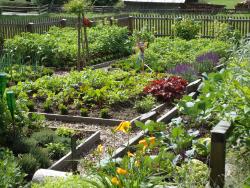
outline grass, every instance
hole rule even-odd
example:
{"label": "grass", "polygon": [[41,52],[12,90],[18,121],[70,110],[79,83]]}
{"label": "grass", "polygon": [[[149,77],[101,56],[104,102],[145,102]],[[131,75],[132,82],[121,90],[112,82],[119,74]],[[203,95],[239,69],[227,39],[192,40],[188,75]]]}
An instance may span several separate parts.
{"label": "grass", "polygon": [[234,8],[234,6],[238,3],[242,2],[242,0],[200,0],[200,2],[201,2],[205,3],[204,2],[212,4],[215,4],[226,5],[227,8]]}

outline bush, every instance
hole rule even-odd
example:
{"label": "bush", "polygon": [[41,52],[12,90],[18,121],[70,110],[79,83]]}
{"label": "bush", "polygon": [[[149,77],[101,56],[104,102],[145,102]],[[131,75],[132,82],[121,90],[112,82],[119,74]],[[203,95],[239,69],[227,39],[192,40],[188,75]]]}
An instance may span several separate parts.
{"label": "bush", "polygon": [[24,154],[20,156],[19,163],[23,171],[28,174],[28,178],[31,178],[35,172],[39,167],[39,163],[38,162],[34,157],[33,155],[29,154]]}
{"label": "bush", "polygon": [[31,112],[35,110],[35,103],[31,100],[29,100],[26,105],[27,105],[27,106],[29,110],[30,112],[31,110]]}
{"label": "bush", "polygon": [[101,109],[100,113],[100,117],[103,118],[110,118],[110,114],[108,113],[110,113],[110,109],[108,108],[104,108],[102,109]]}
{"label": "bush", "polygon": [[66,146],[65,148],[64,144],[60,143],[50,143],[46,145],[49,153],[49,156],[53,159],[58,159],[62,157],[66,154]]}
{"label": "bush", "polygon": [[68,110],[66,106],[62,104],[60,104],[58,108],[59,108],[61,114],[63,115],[67,115],[68,114]]}
{"label": "bush", "polygon": [[2,148],[0,147],[0,187],[4,188],[7,187],[20,187],[23,182],[24,174],[22,173],[20,168],[13,154],[8,149]]}
{"label": "bush", "polygon": [[37,141],[38,145],[43,147],[47,144],[51,143],[52,142],[56,139],[57,136],[54,131],[53,131],[49,129],[44,129],[38,132],[33,133],[31,137],[33,139]]}
{"label": "bush", "polygon": [[66,137],[70,137],[74,135],[75,133],[76,132],[72,129],[67,127],[59,127],[58,129],[57,127],[56,134],[59,136]]}
{"label": "bush", "polygon": [[186,40],[190,40],[196,38],[198,34],[200,29],[200,25],[196,22],[192,20],[188,19],[184,19],[180,21],[176,21],[176,22],[173,27],[174,33],[175,36]]}
{"label": "bush", "polygon": [[150,95],[147,96],[142,99],[143,100],[137,101],[135,102],[135,106],[136,110],[140,113],[144,113],[148,112],[152,109],[155,104],[155,102],[156,102],[154,97]]}
{"label": "bush", "polygon": [[37,142],[34,138],[16,138],[13,143],[12,149],[15,154],[22,154],[30,152],[30,150],[34,148],[35,146],[36,148]]}
{"label": "bush", "polygon": [[88,109],[84,108],[81,108],[80,111],[81,116],[86,117],[87,117],[89,112]]}
{"label": "bush", "polygon": [[44,168],[48,168],[51,164],[51,162],[49,158],[48,150],[44,148],[38,147],[36,147],[30,151],[33,156],[37,161],[39,163],[39,167]]}

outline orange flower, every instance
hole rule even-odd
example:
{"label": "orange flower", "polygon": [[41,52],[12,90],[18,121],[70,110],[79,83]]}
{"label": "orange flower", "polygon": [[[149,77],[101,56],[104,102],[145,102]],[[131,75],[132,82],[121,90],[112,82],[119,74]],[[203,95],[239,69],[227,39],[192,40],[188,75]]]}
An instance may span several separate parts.
{"label": "orange flower", "polygon": [[134,157],[134,154],[129,151],[127,153],[128,157]]}
{"label": "orange flower", "polygon": [[120,123],[115,129],[115,131],[120,131],[125,133],[129,133],[128,132],[131,126],[131,123],[128,121],[124,121]]}
{"label": "orange flower", "polygon": [[120,185],[120,182],[118,178],[117,177],[113,177],[111,180],[112,184],[116,185]]}
{"label": "orange flower", "polygon": [[147,147],[148,145],[147,141],[144,139],[142,140],[141,141],[140,139],[139,144],[144,145],[144,147]]}
{"label": "orange flower", "polygon": [[151,137],[149,138],[150,144],[153,144],[151,145],[155,144],[155,137]]}
{"label": "orange flower", "polygon": [[128,173],[127,170],[121,168],[117,168],[116,172],[119,174],[124,175],[126,175]]}

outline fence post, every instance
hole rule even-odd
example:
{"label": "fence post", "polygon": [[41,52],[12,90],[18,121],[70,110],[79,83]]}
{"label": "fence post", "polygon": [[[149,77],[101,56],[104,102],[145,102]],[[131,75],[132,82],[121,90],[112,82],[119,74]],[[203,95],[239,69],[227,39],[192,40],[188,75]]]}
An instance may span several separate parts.
{"label": "fence post", "polygon": [[30,22],[26,25],[27,29],[27,32],[34,33],[34,23]]}
{"label": "fence post", "polygon": [[229,122],[224,121],[220,121],[213,129],[211,132],[212,133],[211,138],[211,145],[210,164],[211,171],[210,174],[210,186],[213,188],[223,188],[225,179],[225,167],[226,147],[226,139],[228,134],[229,134],[231,127]]}
{"label": "fence post", "polygon": [[109,20],[110,24],[111,27],[113,25],[113,21],[112,16]]}
{"label": "fence post", "polygon": [[133,32],[133,23],[134,19],[133,16],[129,16],[128,19],[128,29],[130,34],[134,33]]}
{"label": "fence post", "polygon": [[74,134],[71,138],[71,153],[72,167],[72,171],[73,173],[77,173],[77,163],[76,158],[77,160],[76,153],[76,144],[77,136],[75,135]]}
{"label": "fence post", "polygon": [[60,22],[60,27],[62,28],[66,27],[67,23],[66,25],[67,20],[65,19],[61,19]]}

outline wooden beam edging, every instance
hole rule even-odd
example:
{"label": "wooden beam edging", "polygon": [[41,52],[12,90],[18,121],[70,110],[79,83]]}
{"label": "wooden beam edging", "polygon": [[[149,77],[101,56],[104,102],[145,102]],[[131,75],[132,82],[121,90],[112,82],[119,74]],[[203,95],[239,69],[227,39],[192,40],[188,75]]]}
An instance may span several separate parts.
{"label": "wooden beam edging", "polygon": [[233,127],[232,127],[230,122],[225,121],[221,121],[212,129],[211,134],[211,143],[210,164],[210,169],[211,167],[210,176],[210,186],[213,188],[223,188],[225,183],[225,168],[226,148],[226,140],[231,132]]}
{"label": "wooden beam edging", "polygon": [[[137,134],[137,135],[132,138],[122,146],[117,149],[112,156],[112,158],[115,158],[123,156],[126,152],[127,148],[126,146],[130,146],[134,145],[140,141],[148,132],[149,131],[142,131]],[[174,107],[164,115],[155,121],[158,122],[163,122],[167,123],[171,121],[171,119],[178,115],[178,111],[177,107]],[[155,111],[151,111],[147,118],[143,118],[143,121],[141,122],[147,122],[145,121],[152,119],[150,118],[155,117],[156,111],[155,109]],[[136,118],[130,121],[133,126],[136,120],[140,121],[140,118],[143,116],[140,116]],[[193,97],[197,96],[197,92],[193,92],[188,95]],[[158,109],[162,109],[165,104],[162,104],[157,107]]]}
{"label": "wooden beam edging", "polygon": [[52,120],[67,122],[74,122],[90,124],[106,125],[115,126],[121,123],[124,120],[112,119],[97,118],[91,117],[74,116],[68,115],[51,114],[47,113],[31,112],[29,113],[33,114],[32,113],[40,115],[44,115],[46,119],[50,120],[54,121]]}
{"label": "wooden beam edging", "polygon": [[[95,143],[100,141],[100,131],[97,131],[89,137],[82,143],[76,147],[76,150],[75,157],[79,158],[80,157],[82,153],[87,152],[93,147]],[[69,167],[72,163],[71,162],[72,154],[71,150],[70,152],[53,164],[47,169],[56,170],[62,171]]]}

